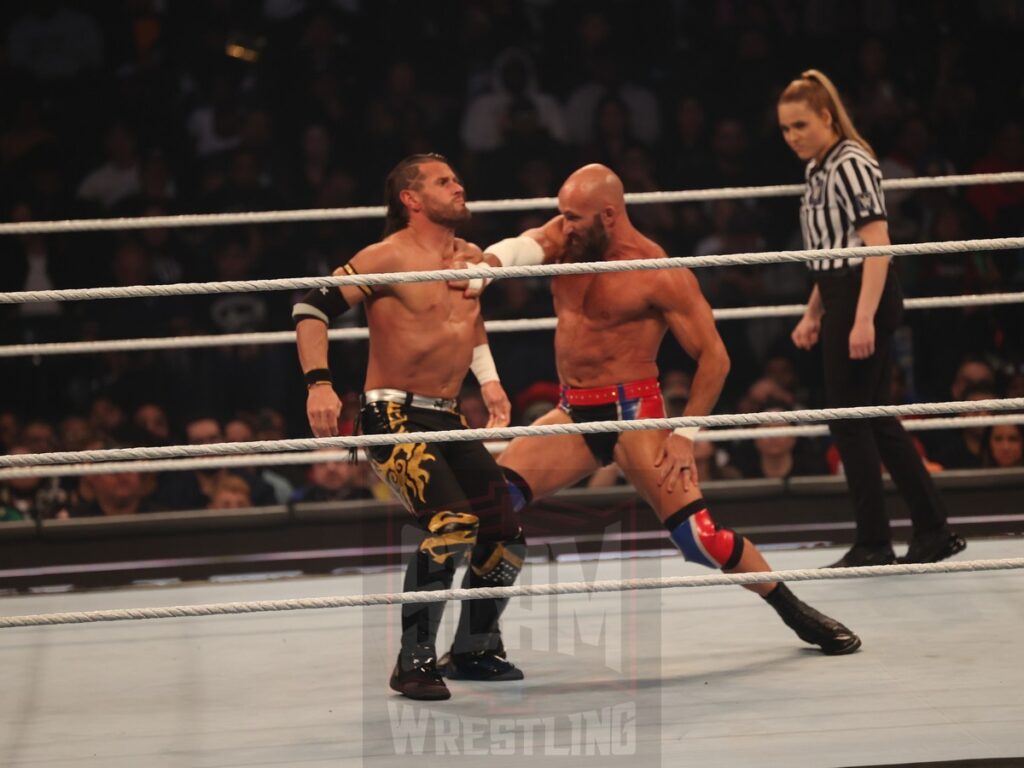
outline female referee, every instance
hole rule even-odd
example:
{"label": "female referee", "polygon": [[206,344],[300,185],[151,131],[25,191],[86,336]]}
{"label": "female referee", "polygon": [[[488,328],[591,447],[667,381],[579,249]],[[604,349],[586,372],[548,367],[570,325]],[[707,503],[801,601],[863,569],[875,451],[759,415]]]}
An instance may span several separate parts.
{"label": "female referee", "polygon": [[[805,249],[823,249],[890,244],[879,164],[870,146],[855,129],[830,79],[817,70],[808,70],[786,87],[778,101],[778,119],[784,139],[799,158],[806,162],[806,184],[800,215]],[[815,282],[806,311],[792,333],[793,344],[808,351],[821,337],[827,407],[844,407],[886,404],[891,367],[890,350],[893,333],[901,322],[903,295],[889,256],[837,258],[808,262]],[[896,561],[884,503],[883,462],[912,511],[913,535],[906,555],[897,562],[936,562],[963,550],[967,543],[949,529],[943,503],[912,442],[897,417],[837,420],[828,425],[841,457],[856,513],[856,543],[833,567],[887,564]]]}

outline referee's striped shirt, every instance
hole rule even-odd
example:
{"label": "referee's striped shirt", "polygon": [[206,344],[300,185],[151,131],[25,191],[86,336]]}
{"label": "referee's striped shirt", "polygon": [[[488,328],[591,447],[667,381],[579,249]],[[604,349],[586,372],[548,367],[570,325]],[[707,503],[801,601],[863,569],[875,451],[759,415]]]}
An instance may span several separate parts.
{"label": "referee's striped shirt", "polygon": [[[806,186],[801,205],[801,225],[805,249],[822,249],[860,246],[864,244],[857,232],[858,228],[869,222],[887,219],[883,193],[880,186],[882,175],[877,161],[857,142],[847,139],[833,146],[820,163],[812,159],[806,167]],[[808,265],[813,271],[826,271],[863,263],[863,257],[812,260]]]}

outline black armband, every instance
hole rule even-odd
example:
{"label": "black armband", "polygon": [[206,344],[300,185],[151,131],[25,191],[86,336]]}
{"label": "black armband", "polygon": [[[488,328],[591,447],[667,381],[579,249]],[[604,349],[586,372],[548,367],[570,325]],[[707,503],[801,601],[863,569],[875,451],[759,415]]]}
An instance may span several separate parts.
{"label": "black armband", "polygon": [[302,299],[293,306],[292,317],[296,324],[304,319],[313,319],[320,320],[329,326],[333,319],[346,311],[350,306],[338,287],[312,288]]}
{"label": "black armband", "polygon": [[323,383],[332,384],[333,382],[331,371],[325,367],[320,369],[313,369],[304,373],[304,376],[308,387]]}

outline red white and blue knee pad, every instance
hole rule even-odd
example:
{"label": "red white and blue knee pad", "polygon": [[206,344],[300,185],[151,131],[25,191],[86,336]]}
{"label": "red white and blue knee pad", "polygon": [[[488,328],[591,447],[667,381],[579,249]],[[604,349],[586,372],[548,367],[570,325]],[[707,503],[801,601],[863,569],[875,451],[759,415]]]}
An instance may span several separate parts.
{"label": "red white and blue knee pad", "polygon": [[696,500],[685,506],[665,520],[664,524],[670,534],[671,539],[687,560],[712,568],[728,570],[736,567],[743,553],[743,538],[730,529],[720,527],[715,523],[707,509],[706,503],[702,498]]}

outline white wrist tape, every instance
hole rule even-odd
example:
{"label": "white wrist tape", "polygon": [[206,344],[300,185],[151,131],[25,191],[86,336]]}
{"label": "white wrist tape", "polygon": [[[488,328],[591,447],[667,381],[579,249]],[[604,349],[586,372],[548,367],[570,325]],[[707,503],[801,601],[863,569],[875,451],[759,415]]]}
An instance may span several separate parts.
{"label": "white wrist tape", "polygon": [[[490,285],[490,278],[470,278],[466,289],[479,293],[483,293],[483,289]],[[474,264],[472,265],[474,269],[489,269],[491,265],[484,261],[482,261],[478,264]]]}
{"label": "white wrist tape", "polygon": [[479,383],[482,384],[499,380],[499,376],[488,344],[482,344],[474,347],[470,369]]}
{"label": "white wrist tape", "polygon": [[694,441],[701,428],[695,426],[693,427],[681,427],[673,430],[673,434],[681,436],[690,440]]}
{"label": "white wrist tape", "polygon": [[545,255],[542,246],[534,239],[524,236],[512,238],[506,238],[486,248],[485,252],[494,255],[504,267],[543,264]]}

